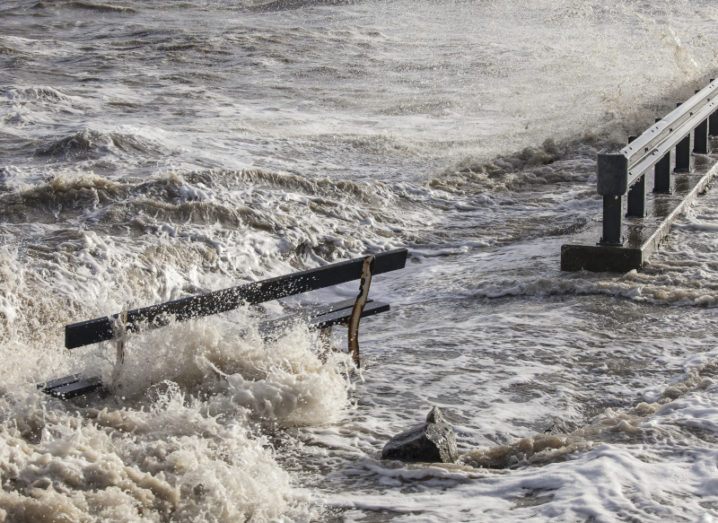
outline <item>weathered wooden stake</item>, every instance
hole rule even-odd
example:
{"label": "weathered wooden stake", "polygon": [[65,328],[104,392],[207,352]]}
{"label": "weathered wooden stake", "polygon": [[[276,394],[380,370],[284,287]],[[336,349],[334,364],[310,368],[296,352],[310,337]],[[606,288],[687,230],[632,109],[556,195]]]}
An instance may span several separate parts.
{"label": "weathered wooden stake", "polygon": [[372,273],[374,262],[374,256],[367,256],[363,261],[359,292],[353,308],[351,317],[348,326],[348,349],[357,368],[360,368],[360,359],[358,335],[359,324],[364,306],[365,306],[368,296],[372,278]]}

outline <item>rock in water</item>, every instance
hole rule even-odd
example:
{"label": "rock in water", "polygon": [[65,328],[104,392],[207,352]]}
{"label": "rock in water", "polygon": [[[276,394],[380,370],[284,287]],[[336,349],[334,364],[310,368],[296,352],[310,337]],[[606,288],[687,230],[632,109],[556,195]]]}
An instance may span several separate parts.
{"label": "rock in water", "polygon": [[454,463],[458,458],[455,434],[452,427],[447,423],[438,407],[433,407],[427,416],[426,422],[412,428],[393,437],[384,447],[382,453],[382,459],[393,459],[408,462],[433,462]]}

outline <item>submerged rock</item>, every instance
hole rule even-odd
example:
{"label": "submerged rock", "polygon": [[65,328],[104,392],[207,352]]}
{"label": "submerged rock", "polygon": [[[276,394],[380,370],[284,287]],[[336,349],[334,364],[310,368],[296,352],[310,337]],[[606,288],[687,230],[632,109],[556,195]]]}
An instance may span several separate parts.
{"label": "submerged rock", "polygon": [[416,426],[393,437],[384,447],[382,453],[382,459],[393,459],[408,462],[433,462],[454,463],[458,458],[455,434],[452,427],[447,423],[438,407],[433,407],[427,416],[426,422]]}

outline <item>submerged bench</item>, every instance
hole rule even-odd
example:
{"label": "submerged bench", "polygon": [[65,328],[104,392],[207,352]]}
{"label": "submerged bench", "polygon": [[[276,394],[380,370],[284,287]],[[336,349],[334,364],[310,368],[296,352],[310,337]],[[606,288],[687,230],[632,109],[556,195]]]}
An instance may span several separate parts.
{"label": "submerged bench", "polygon": [[[263,321],[259,327],[260,332],[268,336],[294,323],[301,321],[327,335],[331,326],[343,324],[348,326],[348,347],[355,363],[359,366],[358,326],[361,318],[375,315],[390,310],[389,304],[368,299],[372,276],[404,268],[408,253],[407,249],[398,249],[286,275],[199,295],[185,297],[164,303],[80,322],[65,326],[65,345],[68,350],[109,340],[123,340],[126,333],[137,333],[179,322],[233,310],[242,305],[254,305],[336,285],[360,279],[360,286],[357,298],[334,303],[306,307],[280,318]],[[66,399],[99,391],[104,388],[100,377],[87,377],[81,374],[74,374],[39,384],[38,388],[55,397]]]}

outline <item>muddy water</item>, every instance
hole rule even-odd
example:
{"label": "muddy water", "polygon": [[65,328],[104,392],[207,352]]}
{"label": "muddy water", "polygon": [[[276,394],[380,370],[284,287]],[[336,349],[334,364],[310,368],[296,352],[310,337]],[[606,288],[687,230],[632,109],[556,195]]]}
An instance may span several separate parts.
{"label": "muddy water", "polygon": [[[624,140],[704,83],[714,71],[717,10],[710,2],[533,2],[520,8],[507,1],[445,2],[111,2],[6,0],[0,7],[0,347],[6,370],[0,395],[0,517],[8,521],[481,521],[489,520],[640,521],[709,521],[718,514],[715,355],[717,277],[715,196],[709,193],[683,218],[647,271],[622,275],[562,274],[557,270],[560,245],[596,220],[595,154]],[[63,350],[62,324],[400,246],[413,252],[406,270],[376,278],[371,294],[392,303],[393,311],[364,322],[362,333],[363,370],[354,374],[345,355],[321,360],[316,335],[301,326],[265,342],[255,331],[260,317],[282,313],[282,304],[269,304],[266,311],[242,310],[129,338],[124,367],[115,369],[113,345]],[[441,405],[456,428],[464,461],[456,466],[402,466],[377,459],[388,437],[421,419],[430,405]],[[115,379],[110,397],[87,405],[59,402],[36,392],[34,383],[77,370]],[[316,293],[318,301],[349,297],[357,290],[351,285]]]}

